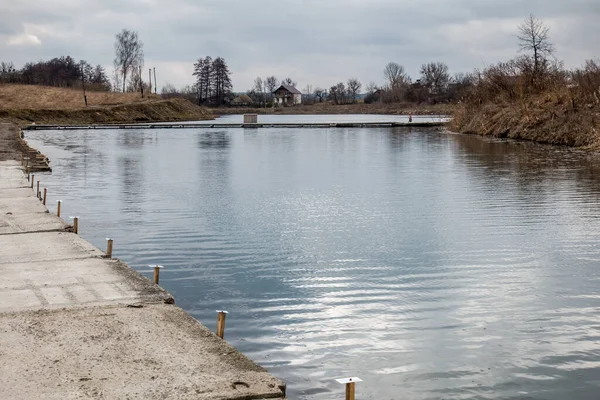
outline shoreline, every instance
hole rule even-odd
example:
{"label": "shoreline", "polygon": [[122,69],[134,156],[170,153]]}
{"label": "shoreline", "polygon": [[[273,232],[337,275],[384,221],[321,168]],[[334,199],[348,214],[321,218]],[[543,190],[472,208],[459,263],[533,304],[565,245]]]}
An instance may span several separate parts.
{"label": "shoreline", "polygon": [[[0,353],[0,362],[11,367],[6,369],[0,379],[6,397],[16,399],[66,398],[74,395],[88,397],[162,399],[211,399],[285,398],[285,384],[249,359],[177,306],[170,294],[121,261],[108,256],[72,231],[72,227],[56,215],[50,214],[34,193],[19,160],[19,154],[14,147],[0,154],[0,249],[9,249],[0,253],[0,318],[0,340],[4,351]],[[0,124],[0,140],[6,143],[17,140],[20,131],[10,124]]]}
{"label": "shoreline", "polygon": [[226,115],[232,115],[250,113],[262,115],[362,115],[369,114],[376,115],[407,115],[411,113],[414,115],[428,116],[441,115],[451,115],[454,108],[452,104],[421,105],[404,103],[396,104],[388,104],[378,103],[366,104],[362,103],[350,104],[336,105],[325,103],[316,103],[312,105],[301,105],[290,107],[264,108],[250,107],[212,108],[207,109],[216,117]]}

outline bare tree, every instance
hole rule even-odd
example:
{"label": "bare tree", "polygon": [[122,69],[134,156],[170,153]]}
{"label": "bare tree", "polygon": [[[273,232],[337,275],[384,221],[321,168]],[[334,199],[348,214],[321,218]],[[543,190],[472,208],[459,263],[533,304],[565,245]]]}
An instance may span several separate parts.
{"label": "bare tree", "polygon": [[327,95],[327,90],[319,87],[317,87],[314,91],[314,96],[319,99],[319,102],[322,102]]}
{"label": "bare tree", "polygon": [[295,87],[297,86],[297,82],[293,81],[292,79],[288,77],[289,78],[284,79],[281,84],[283,85],[287,85]]}
{"label": "bare tree", "polygon": [[396,88],[405,84],[408,84],[410,80],[409,76],[406,74],[404,66],[398,64],[394,62],[390,62],[385,66],[384,71],[384,76],[387,81],[390,88]]}
{"label": "bare tree", "polygon": [[170,84],[171,83],[167,83],[162,87],[161,94],[164,97],[168,97],[176,95],[178,92],[174,85]]}
{"label": "bare tree", "polygon": [[357,95],[360,90],[362,86],[361,82],[358,79],[354,78],[350,78],[347,82],[348,90],[348,94],[352,102],[355,103],[357,98]]}
{"label": "bare tree", "polygon": [[373,82],[371,81],[366,87],[367,95],[373,95],[379,89],[377,85]]}
{"label": "bare tree", "polygon": [[273,76],[268,76],[264,81],[265,85],[269,92],[269,93],[270,98],[273,94],[278,85],[278,81],[277,77]]}
{"label": "bare tree", "polygon": [[343,82],[339,82],[339,83],[335,85],[330,88],[329,93],[330,98],[332,98],[334,102],[334,104],[344,104],[346,100],[346,90],[345,86]]}
{"label": "bare tree", "polygon": [[143,44],[141,40],[139,40],[137,32],[124,29],[116,35],[115,48],[115,52],[116,56],[114,60],[115,69],[119,71],[123,78],[122,82],[123,86],[123,92],[125,92],[126,81],[128,73],[134,74],[133,73],[143,66],[144,57],[143,50]]}
{"label": "bare tree", "polygon": [[424,85],[430,89],[439,92],[443,90],[448,84],[450,79],[449,70],[448,66],[442,62],[432,62],[425,64],[423,64],[420,71],[421,75],[421,80]]}
{"label": "bare tree", "polygon": [[263,102],[265,101],[265,98],[263,90],[263,81],[261,77],[257,77],[254,81],[254,85],[253,90],[258,94],[259,94],[260,101]]}
{"label": "bare tree", "polygon": [[543,21],[531,13],[527,19],[522,23],[518,27],[519,34],[517,36],[519,43],[520,50],[522,51],[531,53],[534,61],[534,74],[539,73],[541,64],[550,56],[554,53],[555,49],[554,45],[550,42],[549,33],[549,27],[546,26]]}
{"label": "bare tree", "polygon": [[329,90],[329,97],[333,102],[335,105],[339,104],[339,98],[338,87],[337,85],[333,85]]}

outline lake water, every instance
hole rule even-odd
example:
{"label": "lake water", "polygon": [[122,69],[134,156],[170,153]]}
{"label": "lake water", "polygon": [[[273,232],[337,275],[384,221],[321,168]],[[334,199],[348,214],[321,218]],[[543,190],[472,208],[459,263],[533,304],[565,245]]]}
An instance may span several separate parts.
{"label": "lake water", "polygon": [[56,199],[63,199],[63,215],[79,215],[81,235],[103,250],[106,236],[115,239],[114,255],[150,277],[149,264],[162,263],[161,284],[175,296],[176,303],[213,330],[216,323],[216,309],[228,309],[226,340],[287,382],[290,399],[342,399],[344,388],[333,379],[355,375],[365,380],[357,385],[357,399],[598,399],[600,395],[600,161],[596,155],[532,144],[500,142],[424,129],[386,128],[286,129],[81,130],[27,132],[28,141],[52,159],[53,175],[42,176],[43,186],[48,186],[50,210],[55,211]]}

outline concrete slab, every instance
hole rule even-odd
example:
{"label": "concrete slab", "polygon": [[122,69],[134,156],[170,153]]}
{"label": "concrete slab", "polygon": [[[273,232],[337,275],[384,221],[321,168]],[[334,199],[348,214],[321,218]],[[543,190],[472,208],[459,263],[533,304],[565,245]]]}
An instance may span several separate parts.
{"label": "concrete slab", "polygon": [[0,199],[17,198],[24,198],[31,197],[36,198],[34,191],[29,186],[24,188],[6,188],[0,190]]}
{"label": "concrete slab", "polygon": [[0,213],[0,236],[8,234],[35,232],[43,232],[63,230],[67,228],[68,224],[66,222],[52,214],[42,213],[20,214],[15,215],[13,214]]}
{"label": "concrete slab", "polygon": [[0,313],[0,340],[2,347],[0,354],[0,384],[3,398],[18,400],[47,399],[171,399],[218,400],[284,398],[284,383],[256,365],[226,342],[220,339],[182,310],[172,305],[148,305],[140,309],[122,307],[99,307],[78,309],[9,313]]}
{"label": "concrete slab", "polygon": [[8,162],[5,161],[0,163],[5,165],[0,165],[0,189],[25,187],[28,186],[27,176],[24,173],[22,167],[14,165],[12,166],[7,166]]}
{"label": "concrete slab", "polygon": [[9,213],[13,215],[22,214],[42,213],[46,214],[48,211],[47,209],[40,200],[33,196],[21,197],[13,197],[3,198],[2,194],[7,191],[0,190],[0,215]]}
{"label": "concrete slab", "polygon": [[62,232],[50,232],[46,233],[36,233],[4,235],[0,235],[0,268],[2,268],[2,264],[66,260],[71,259],[78,259],[94,257],[101,257],[105,254],[77,235],[72,233]]}
{"label": "concrete slab", "polygon": [[173,302],[172,296],[161,288],[133,271],[126,265],[117,260],[88,258],[84,259],[0,264],[0,312],[34,309],[46,309],[115,304],[156,303]]}
{"label": "concrete slab", "polygon": [[24,175],[24,168],[21,166],[20,161],[10,160],[5,161],[0,161],[0,180],[13,179],[21,179],[25,178],[26,181],[26,175]]}

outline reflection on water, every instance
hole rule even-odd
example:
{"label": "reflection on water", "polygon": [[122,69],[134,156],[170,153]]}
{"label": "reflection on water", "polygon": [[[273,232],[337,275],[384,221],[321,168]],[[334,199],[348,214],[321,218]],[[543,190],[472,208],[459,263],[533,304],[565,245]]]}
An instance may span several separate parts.
{"label": "reflection on water", "polygon": [[496,142],[432,130],[382,129],[313,129],[81,131],[34,132],[27,138],[53,161],[54,174],[44,178],[54,199],[62,198],[65,212],[81,216],[81,234],[102,249],[107,236],[115,238],[115,255],[150,276],[146,264],[160,263],[166,266],[160,283],[174,294],[178,304],[213,329],[216,319],[214,309],[229,309],[227,339],[262,365],[288,382],[290,398],[321,399],[342,398],[343,389],[332,379],[347,376],[361,376],[356,396],[365,399],[597,399],[600,385],[600,208],[599,161],[595,155],[531,144]]}

